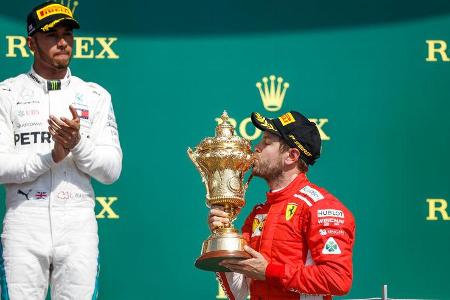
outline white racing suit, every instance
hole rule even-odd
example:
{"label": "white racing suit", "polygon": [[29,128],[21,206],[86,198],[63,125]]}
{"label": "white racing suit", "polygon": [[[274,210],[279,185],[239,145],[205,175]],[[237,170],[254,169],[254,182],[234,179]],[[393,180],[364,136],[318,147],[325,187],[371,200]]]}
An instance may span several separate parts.
{"label": "white racing suit", "polygon": [[[95,83],[88,83],[71,75],[69,69],[64,79],[48,81],[31,71],[0,83],[0,181],[6,188],[6,206],[1,243],[0,269],[1,299],[11,299],[44,300],[50,282],[52,299],[93,299],[97,298],[98,254],[98,243],[97,226],[94,209],[95,199],[90,177],[106,184],[113,183],[120,176],[122,156],[114,114],[109,93]],[[64,160],[56,164],[51,154],[54,144],[48,131],[48,115],[73,119],[68,106],[73,104],[80,118],[81,139]]]}

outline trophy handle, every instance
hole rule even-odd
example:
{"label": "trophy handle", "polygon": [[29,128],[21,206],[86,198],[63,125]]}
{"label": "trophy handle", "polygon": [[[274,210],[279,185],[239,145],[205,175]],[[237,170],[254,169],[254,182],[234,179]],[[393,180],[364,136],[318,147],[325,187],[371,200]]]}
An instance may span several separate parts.
{"label": "trophy handle", "polygon": [[205,184],[207,195],[207,199],[209,196],[209,189],[206,178],[206,175],[200,166],[196,159],[196,153],[189,147],[187,151],[187,153],[189,157],[199,172],[202,178],[202,182]]}

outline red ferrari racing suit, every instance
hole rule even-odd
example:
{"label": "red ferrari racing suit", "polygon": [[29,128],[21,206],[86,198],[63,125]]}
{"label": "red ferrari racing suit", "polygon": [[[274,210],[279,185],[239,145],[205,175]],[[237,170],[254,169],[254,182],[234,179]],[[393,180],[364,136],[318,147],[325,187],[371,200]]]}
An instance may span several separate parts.
{"label": "red ferrari racing suit", "polygon": [[352,249],[354,240],[355,226],[353,215],[340,201],[327,191],[309,182],[305,174],[301,173],[286,187],[281,190],[267,193],[267,200],[264,204],[256,205],[246,220],[242,229],[243,235],[251,247],[261,253],[269,263],[266,270],[264,281],[249,279],[238,273],[217,273],[220,282],[225,292],[230,299],[245,299],[250,291],[251,299],[331,299],[331,295],[342,295],[349,292],[352,281]]}

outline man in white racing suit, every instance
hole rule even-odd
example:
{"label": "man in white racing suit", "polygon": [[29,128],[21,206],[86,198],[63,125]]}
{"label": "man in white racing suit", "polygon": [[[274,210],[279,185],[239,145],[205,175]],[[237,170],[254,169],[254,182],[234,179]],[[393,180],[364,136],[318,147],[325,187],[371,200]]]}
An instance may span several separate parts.
{"label": "man in white racing suit", "polygon": [[98,243],[97,226],[94,209],[95,197],[90,178],[94,178],[102,183],[110,184],[117,180],[121,172],[122,154],[110,94],[96,83],[88,83],[72,75],[68,67],[72,53],[73,39],[72,29],[80,27],[68,8],[55,2],[46,2],[34,8],[27,17],[28,45],[34,54],[34,64],[29,72],[0,82],[0,181],[6,188],[6,213],[4,218],[1,245],[0,269],[1,299],[45,300],[49,283],[51,285],[51,299],[93,299],[97,298],[98,254]]}

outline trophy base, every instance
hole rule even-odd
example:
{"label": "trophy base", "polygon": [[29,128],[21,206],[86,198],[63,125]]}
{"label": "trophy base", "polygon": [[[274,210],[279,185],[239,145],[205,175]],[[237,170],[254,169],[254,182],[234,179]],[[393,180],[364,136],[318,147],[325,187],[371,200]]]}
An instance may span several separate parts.
{"label": "trophy base", "polygon": [[206,271],[219,272],[232,272],[225,267],[218,265],[222,260],[230,258],[235,259],[246,259],[251,258],[251,255],[244,251],[230,251],[221,250],[208,253],[201,256],[196,260],[195,265],[198,268]]}
{"label": "trophy base", "polygon": [[239,235],[236,229],[232,228],[220,228],[215,231],[203,244],[201,255],[195,262],[196,267],[203,270],[217,272],[230,272],[230,270],[218,264],[223,260],[229,258],[236,259],[247,259],[253,257],[244,250],[244,246],[246,245],[246,241]]}

